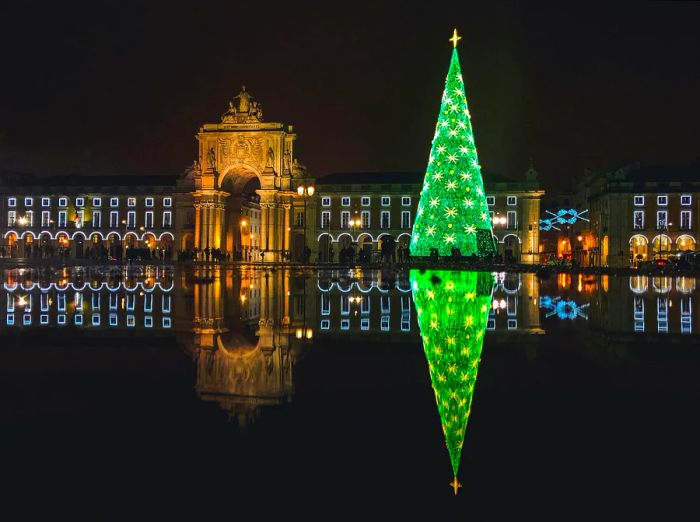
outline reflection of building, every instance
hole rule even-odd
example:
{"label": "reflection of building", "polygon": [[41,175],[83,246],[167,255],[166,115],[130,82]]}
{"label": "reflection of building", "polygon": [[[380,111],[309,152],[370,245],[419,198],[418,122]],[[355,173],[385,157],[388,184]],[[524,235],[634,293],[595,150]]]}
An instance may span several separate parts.
{"label": "reflection of building", "polygon": [[531,273],[498,273],[496,277],[491,306],[487,323],[487,335],[494,331],[501,333],[520,333],[537,334],[544,333],[540,323],[540,314],[538,306],[539,292],[539,286],[536,275]]}
{"label": "reflection of building", "polygon": [[627,266],[638,261],[660,258],[683,251],[696,249],[698,224],[697,199],[700,195],[700,171],[699,167],[677,168],[654,168],[633,164],[613,170],[598,172],[586,172],[578,194],[580,199],[587,200],[590,208],[590,222],[583,233],[583,240],[595,249],[600,249],[601,254],[598,263],[610,266]]}
{"label": "reflection of building", "polygon": [[293,392],[293,366],[304,344],[313,340],[313,329],[306,326],[307,304],[312,302],[305,297],[312,292],[312,279],[291,280],[289,271],[262,272],[258,271],[231,272],[217,269],[195,270],[187,285],[193,301],[193,333],[180,335],[197,364],[197,393],[204,400],[215,401],[240,423],[245,424],[257,416],[259,407],[284,403],[290,400]]}
{"label": "reflection of building", "polygon": [[[327,261],[331,247],[336,261],[342,248],[352,245],[357,253],[364,250],[377,256],[384,238],[390,236],[404,247],[408,246],[423,180],[424,173],[340,173],[328,175],[317,180],[316,203],[317,212],[315,237],[317,244],[312,250],[320,261]],[[526,174],[526,181],[516,181],[488,174],[483,175],[488,204],[494,224],[493,229],[499,245],[499,252],[505,260],[517,261],[527,263],[537,262],[539,258],[539,229],[540,199],[544,193],[537,182],[537,173],[531,168]]]}

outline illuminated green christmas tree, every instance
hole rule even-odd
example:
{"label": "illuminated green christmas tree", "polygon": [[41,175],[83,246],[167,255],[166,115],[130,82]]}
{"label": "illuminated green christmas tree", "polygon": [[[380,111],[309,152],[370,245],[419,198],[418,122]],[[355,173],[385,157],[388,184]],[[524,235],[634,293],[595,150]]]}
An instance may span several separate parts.
{"label": "illuminated green christmas tree", "polygon": [[453,487],[456,495],[460,486],[457,477],[463,443],[473,395],[491,301],[494,277],[491,273],[430,270],[426,271],[411,270],[410,277],[419,326],[441,422],[454,475]]}
{"label": "illuminated green christmas tree", "polygon": [[454,46],[429,159],[412,234],[411,254],[417,256],[429,256],[431,248],[437,248],[440,255],[450,255],[453,248],[458,248],[461,254],[467,256],[474,254],[480,257],[489,257],[496,253],[491,223],[465,92],[456,45],[459,38],[455,29],[452,39]]}

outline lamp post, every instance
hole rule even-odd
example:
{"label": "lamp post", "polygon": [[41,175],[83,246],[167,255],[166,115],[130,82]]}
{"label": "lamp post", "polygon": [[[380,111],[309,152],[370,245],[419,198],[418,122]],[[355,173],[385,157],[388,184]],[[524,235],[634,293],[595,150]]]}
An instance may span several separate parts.
{"label": "lamp post", "polygon": [[244,250],[243,239],[245,236],[245,229],[247,225],[247,220],[243,219],[240,222],[239,241],[241,252],[241,259],[243,262],[245,257]]}
{"label": "lamp post", "polygon": [[298,195],[303,197],[304,204],[303,219],[304,233],[303,240],[302,259],[307,263],[306,256],[306,252],[307,244],[306,240],[307,230],[307,197],[313,196],[315,192],[315,187],[312,185],[306,185],[302,184],[297,187],[297,191]]}
{"label": "lamp post", "polygon": [[669,228],[674,224],[671,222],[667,222],[669,223],[665,223],[665,232],[668,239],[668,249],[667,260],[668,260],[671,254],[671,240]]}

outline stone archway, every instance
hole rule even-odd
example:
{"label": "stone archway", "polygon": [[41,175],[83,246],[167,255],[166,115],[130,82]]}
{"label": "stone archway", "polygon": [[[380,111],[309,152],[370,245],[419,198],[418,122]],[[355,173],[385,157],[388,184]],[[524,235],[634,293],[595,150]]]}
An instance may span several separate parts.
{"label": "stone archway", "polygon": [[224,175],[220,177],[219,186],[227,195],[223,200],[223,215],[221,246],[223,252],[230,253],[233,259],[242,259],[247,258],[255,234],[260,234],[260,224],[259,215],[261,210],[259,202],[260,198],[257,192],[261,188],[260,173],[247,166],[240,166],[229,169]]}

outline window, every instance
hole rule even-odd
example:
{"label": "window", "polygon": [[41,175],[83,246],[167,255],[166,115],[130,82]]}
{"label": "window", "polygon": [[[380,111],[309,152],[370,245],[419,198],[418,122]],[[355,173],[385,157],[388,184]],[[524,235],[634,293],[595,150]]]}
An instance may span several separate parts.
{"label": "window", "polygon": [[101,226],[101,211],[93,211],[92,216],[92,224],[93,228],[100,228]]}
{"label": "window", "polygon": [[668,196],[666,195],[661,195],[657,196],[657,205],[660,206],[667,206],[668,204]]}
{"label": "window", "polygon": [[349,330],[350,324],[350,323],[349,319],[341,319],[341,326],[340,324],[341,330]]}
{"label": "window", "polygon": [[154,206],[154,198],[150,197],[146,197],[148,198],[145,198],[145,206],[150,208]]}
{"label": "window", "polygon": [[118,318],[117,314],[113,313],[110,313],[109,316],[109,325],[112,326],[117,326],[118,324]]}
{"label": "window", "polygon": [[361,318],[361,330],[364,331],[368,331],[370,327],[370,320],[368,317],[365,317]]}
{"label": "window", "polygon": [[634,198],[634,205],[637,206],[644,206],[645,202],[645,197],[642,195],[635,195]]}
{"label": "window", "polygon": [[163,207],[172,207],[172,197],[164,197],[163,200]]}
{"label": "window", "polygon": [[321,330],[328,330],[330,326],[330,321],[327,319],[323,319],[325,320],[321,320],[320,326]]}
{"label": "window", "polygon": [[41,200],[41,206],[44,207],[50,207],[50,198],[46,197],[43,197]]}
{"label": "window", "polygon": [[29,210],[31,211],[26,211],[25,216],[27,226],[31,227],[34,225],[34,221],[33,217],[34,215],[33,211]]}
{"label": "window", "polygon": [[517,212],[515,211],[507,211],[507,228],[512,230],[517,228]]}
{"label": "window", "polygon": [[689,210],[685,210],[681,211],[680,221],[680,225],[681,229],[685,230],[689,230],[691,227],[691,211]]}
{"label": "window", "polygon": [[67,211],[63,210],[62,210],[58,212],[58,227],[60,228],[64,228],[66,227],[67,217]]}
{"label": "window", "polygon": [[127,226],[132,229],[135,228],[136,224],[136,212],[130,210],[127,214]]}
{"label": "window", "polygon": [[170,313],[171,311],[171,296],[169,295],[163,295],[162,297],[161,304],[162,312],[165,313]]}
{"label": "window", "polygon": [[76,206],[79,207],[84,207],[85,203],[85,198],[83,197],[80,197],[76,198]]}
{"label": "window", "polygon": [[404,229],[409,229],[411,226],[411,218],[410,211],[402,211],[401,216],[401,228]]}
{"label": "window", "polygon": [[44,229],[50,226],[50,211],[42,211],[41,216],[41,225]]}
{"label": "window", "polygon": [[634,211],[633,214],[633,229],[640,230],[644,229],[644,212],[645,211],[642,210],[638,211]]}
{"label": "window", "polygon": [[383,211],[381,212],[380,221],[380,228],[383,229],[389,229],[390,227],[390,212],[388,211]]}
{"label": "window", "polygon": [[110,206],[113,207],[118,207],[119,205],[119,198],[113,197],[111,198],[110,199]]}
{"label": "window", "polygon": [[29,207],[33,206],[33,198],[29,197],[25,197],[24,199],[24,203],[25,207]]}
{"label": "window", "polygon": [[326,229],[330,227],[330,215],[331,215],[330,211],[322,211],[321,216],[321,227],[322,229]]}
{"label": "window", "polygon": [[95,207],[101,207],[102,201],[101,197],[94,197],[92,200],[92,206]]}
{"label": "window", "polygon": [[8,226],[13,227],[11,226],[15,226],[16,222],[16,211],[12,210],[14,211],[8,211]]}
{"label": "window", "polygon": [[688,194],[683,194],[685,195],[681,195],[681,205],[686,206],[691,205],[692,201],[692,196]]}
{"label": "window", "polygon": [[119,225],[119,215],[118,211],[111,211],[110,214],[110,228],[117,228]]}
{"label": "window", "polygon": [[508,197],[507,195],[507,205],[509,206],[513,206],[517,205],[517,197],[513,195],[509,195]]}
{"label": "window", "polygon": [[135,207],[136,205],[136,198],[132,197],[130,197],[127,199],[127,203],[128,207]]}
{"label": "window", "polygon": [[381,205],[384,206],[390,206],[391,202],[391,200],[390,196],[382,196],[381,199]]}
{"label": "window", "polygon": [[150,229],[153,228],[154,224],[154,212],[152,211],[146,211],[145,214],[145,227]]}
{"label": "window", "polygon": [[296,211],[295,214],[295,227],[304,227],[305,225],[305,215],[304,211]]}
{"label": "window", "polygon": [[517,319],[510,319],[510,317],[507,321],[507,326],[508,330],[518,329],[517,328]]}
{"label": "window", "polygon": [[80,210],[76,212],[75,224],[76,228],[81,228],[84,224],[84,210]]}
{"label": "window", "polygon": [[495,205],[495,197],[493,196],[487,196],[486,199],[487,201],[487,205],[491,206]]}
{"label": "window", "polygon": [[68,199],[65,197],[60,197],[59,200],[59,204],[58,202],[59,207],[63,207],[64,208],[68,206]]}
{"label": "window", "polygon": [[366,229],[370,228],[370,211],[362,211],[361,214],[361,227],[362,229]]}
{"label": "window", "polygon": [[371,202],[371,200],[370,196],[363,196],[361,199],[361,205],[364,206],[370,206]]}
{"label": "window", "polygon": [[324,315],[330,315],[330,295],[326,293],[322,293],[321,296],[321,314]]}
{"label": "window", "polygon": [[163,228],[171,228],[172,226],[172,211],[164,211],[163,214],[163,220],[162,224]]}
{"label": "window", "polygon": [[381,295],[380,298],[381,313],[386,314],[390,313],[391,309],[390,302],[391,304],[390,297],[391,296]]}
{"label": "window", "polygon": [[341,205],[344,206],[350,206],[350,197],[348,196],[343,196],[341,199]]}
{"label": "window", "polygon": [[657,211],[657,229],[662,229],[666,228],[667,222],[667,211],[663,210],[665,211]]}
{"label": "window", "polygon": [[401,202],[402,200],[402,206],[410,206],[411,204],[411,197],[407,196],[403,196]]}
{"label": "window", "polygon": [[325,196],[321,198],[321,202],[322,206],[327,207],[331,206],[331,198],[327,196]]}
{"label": "window", "polygon": [[341,229],[345,229],[349,228],[350,212],[348,211],[341,211]]}
{"label": "window", "polygon": [[350,314],[350,305],[349,296],[345,294],[341,294],[341,313],[342,315],[346,315]]}
{"label": "window", "polygon": [[369,296],[365,296],[361,298],[361,313],[366,315],[370,313],[370,298]]}
{"label": "window", "polygon": [[17,199],[14,197],[9,197],[8,200],[8,207],[16,207],[17,205]]}

